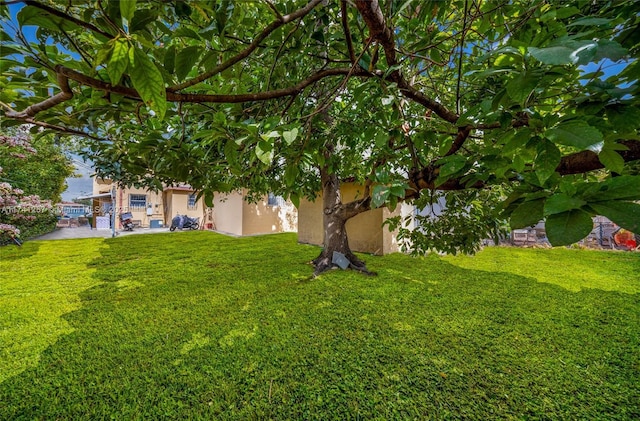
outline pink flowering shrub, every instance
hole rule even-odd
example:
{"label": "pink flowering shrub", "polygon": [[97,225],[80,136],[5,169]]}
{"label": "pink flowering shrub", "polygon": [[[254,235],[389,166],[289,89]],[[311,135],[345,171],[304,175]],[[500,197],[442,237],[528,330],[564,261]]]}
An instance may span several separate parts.
{"label": "pink flowering shrub", "polygon": [[[0,182],[0,245],[9,243],[12,239],[17,237],[28,238],[51,231],[55,226],[56,219],[51,202],[46,200],[42,200],[36,195],[26,195],[21,189],[15,188],[7,182]],[[9,136],[0,133],[0,147],[17,148],[23,152],[9,153],[14,156],[27,156],[23,153],[36,154],[35,149],[31,147],[26,137],[22,135]],[[0,166],[0,180],[4,175]]]}

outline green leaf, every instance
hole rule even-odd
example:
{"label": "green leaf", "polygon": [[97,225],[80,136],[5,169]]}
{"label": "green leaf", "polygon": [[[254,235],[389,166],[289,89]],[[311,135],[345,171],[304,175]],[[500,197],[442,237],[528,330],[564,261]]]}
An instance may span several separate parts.
{"label": "green leaf", "polygon": [[575,20],[574,22],[568,25],[568,27],[577,26],[601,26],[606,25],[611,22],[611,19],[590,17],[586,17],[579,19]]}
{"label": "green leaf", "polygon": [[109,43],[113,43],[113,47],[110,59],[106,69],[112,85],[118,85],[122,76],[127,69],[130,61],[130,57],[129,51],[131,47],[128,41],[124,38],[117,38]]}
{"label": "green leaf", "polygon": [[574,63],[571,57],[573,50],[569,48],[561,46],[557,46],[555,47],[542,48],[530,47],[528,48],[528,52],[535,58],[545,64],[556,65],[562,65]]}
{"label": "green leaf", "polygon": [[134,14],[136,10],[136,0],[120,0],[119,2],[121,15],[124,20],[125,18],[127,22],[130,23]]}
{"label": "green leaf", "polygon": [[178,1],[173,4],[174,10],[177,16],[183,18],[189,17],[192,12],[192,11],[191,7],[187,4],[187,2],[182,1]]}
{"label": "green leaf", "polygon": [[299,209],[300,203],[300,197],[299,195],[295,193],[291,193],[289,196],[289,198],[295,207]]}
{"label": "green leaf", "polygon": [[175,68],[175,73],[178,81],[183,81],[185,78],[194,67],[200,57],[201,52],[201,48],[198,46],[190,46],[183,49],[176,55]]}
{"label": "green leaf", "polygon": [[258,159],[266,165],[270,165],[272,161],[274,156],[274,152],[272,143],[265,141],[261,141],[256,145],[255,152]]}
{"label": "green leaf", "polygon": [[384,97],[381,99],[382,104],[386,106],[391,104],[394,102],[395,98],[393,95],[389,95]]}
{"label": "green leaf", "polygon": [[206,206],[210,208],[214,207],[214,202],[213,204],[214,197],[214,193],[211,191],[207,191],[205,192],[204,193],[204,201]]}
{"label": "green leaf", "polygon": [[543,48],[529,47],[528,52],[535,58],[545,64],[554,65],[579,64],[589,64],[596,53],[598,45],[595,41],[584,41],[582,42],[575,42],[551,47]]}
{"label": "green leaf", "polygon": [[625,162],[623,158],[619,153],[614,150],[610,148],[604,147],[598,155],[600,162],[609,170],[616,173],[620,174],[624,169]]}
{"label": "green leaf", "polygon": [[106,43],[96,54],[93,64],[94,69],[98,67],[103,64],[108,63],[113,50],[114,44],[112,43]]}
{"label": "green leaf", "polygon": [[238,156],[237,146],[234,140],[229,139],[226,143],[224,147],[224,155],[230,165],[235,166],[237,162],[237,154]]}
{"label": "green leaf", "polygon": [[271,139],[280,137],[281,136],[280,133],[274,130],[267,133],[264,133],[260,134],[260,136],[263,140],[268,141]]}
{"label": "green leaf", "polygon": [[618,132],[623,131],[632,132],[639,128],[640,122],[640,109],[634,105],[627,105],[613,104],[605,108],[606,115],[611,124],[615,127]]}
{"label": "green leaf", "polygon": [[593,57],[593,61],[597,62],[605,58],[607,58],[613,61],[618,61],[624,58],[628,54],[628,50],[622,46],[617,42],[605,39],[602,39],[597,41],[597,48],[595,56]]}
{"label": "green leaf", "polygon": [[284,177],[285,183],[287,187],[291,187],[295,185],[300,169],[298,165],[293,164],[286,167]]}
{"label": "green leaf", "polygon": [[548,216],[545,222],[545,227],[548,239],[553,246],[560,246],[572,244],[584,238],[590,233],[593,228],[593,222],[591,217],[586,211],[575,209],[570,211]]}
{"label": "green leaf", "polygon": [[383,205],[388,199],[390,194],[390,190],[388,186],[382,185],[375,185],[372,191],[372,204],[375,209]]}
{"label": "green leaf", "polygon": [[599,130],[585,122],[580,120],[571,120],[562,122],[555,126],[549,129],[545,133],[546,137],[557,144],[576,147],[582,150],[591,150],[595,152],[599,152],[603,146],[604,138],[602,134]]}
{"label": "green leaf", "polygon": [[589,203],[590,207],[594,209],[599,215],[602,215],[608,218],[615,223],[628,230],[635,233],[640,233],[640,204],[623,201],[605,201],[607,202]]}
{"label": "green leaf", "polygon": [[166,71],[170,74],[174,73],[175,68],[176,56],[176,46],[172,45],[166,49],[164,59],[164,66]]}
{"label": "green leaf", "polygon": [[406,189],[407,188],[403,185],[392,185],[390,189],[390,194],[393,196],[400,198],[404,198]]}
{"label": "green leaf", "polygon": [[14,48],[4,45],[2,45],[0,49],[0,57],[5,57],[13,55],[21,55],[22,53],[18,50]]}
{"label": "green leaf", "polygon": [[287,145],[291,145],[294,142],[298,135],[298,128],[293,128],[292,130],[283,132],[282,136],[284,140]]}
{"label": "green leaf", "polygon": [[579,209],[587,203],[584,200],[566,195],[567,194],[559,193],[561,194],[556,194],[546,199],[544,206],[544,215],[547,216],[561,213],[575,209]]}
{"label": "green leaf", "polygon": [[389,134],[387,132],[383,131],[378,131],[375,136],[374,139],[376,147],[381,149],[388,145],[389,138]]}
{"label": "green leaf", "polygon": [[364,53],[360,59],[358,63],[360,67],[361,67],[366,71],[368,71],[371,63],[371,58],[368,54]]}
{"label": "green leaf", "polygon": [[537,155],[534,161],[534,165],[533,167],[536,173],[538,179],[541,185],[555,173],[555,170],[559,164],[561,159],[561,153],[555,144],[545,139],[544,139],[537,145]]}
{"label": "green leaf", "polygon": [[140,95],[145,104],[155,111],[159,119],[163,119],[167,109],[166,92],[162,75],[160,71],[144,52],[138,48],[134,48],[133,56],[130,65],[130,74],[133,85]]}
{"label": "green leaf", "polygon": [[583,195],[585,199],[589,202],[590,206],[594,202],[617,200],[640,200],[640,176],[620,176],[611,178],[594,186],[594,188],[590,189],[588,194]]}
{"label": "green leaf", "polygon": [[528,97],[535,88],[539,81],[539,77],[527,71],[521,73],[507,83],[506,88],[508,95],[515,101],[520,103],[527,99]]}
{"label": "green leaf", "polygon": [[397,206],[398,202],[398,197],[393,195],[392,194],[389,198],[387,208],[388,206],[389,211],[394,212]]}
{"label": "green leaf", "polygon": [[21,27],[31,25],[36,26],[54,31],[72,31],[80,28],[78,25],[68,20],[58,16],[53,15],[43,9],[28,5],[21,8],[17,15],[17,20]]}
{"label": "green leaf", "polygon": [[201,39],[200,35],[189,27],[182,26],[180,27],[179,27],[175,33],[176,38],[177,37],[181,37],[190,38],[200,41]]}
{"label": "green leaf", "polygon": [[143,29],[149,24],[154,21],[158,19],[158,14],[157,10],[147,9],[140,9],[136,10],[129,24],[129,31],[132,32],[138,31]]}
{"label": "green leaf", "polygon": [[543,217],[544,198],[528,201],[527,201],[519,205],[512,213],[509,220],[510,226],[513,229],[529,227],[538,223]]}
{"label": "green leaf", "polygon": [[457,155],[452,155],[438,161],[439,163],[444,162],[440,168],[439,174],[439,178],[442,177],[444,178],[457,173],[463,169],[466,164],[466,160],[464,157]]}
{"label": "green leaf", "polygon": [[526,127],[519,130],[513,137],[508,140],[501,150],[501,154],[505,155],[511,153],[524,146],[533,136],[533,132],[528,128]]}

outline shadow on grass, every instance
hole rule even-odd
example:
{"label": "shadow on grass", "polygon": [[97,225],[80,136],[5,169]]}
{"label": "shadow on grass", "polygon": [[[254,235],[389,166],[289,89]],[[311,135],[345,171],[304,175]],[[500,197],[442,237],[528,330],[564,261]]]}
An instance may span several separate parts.
{"label": "shadow on grass", "polygon": [[76,329],[46,350],[39,365],[0,385],[0,418],[99,419],[103,418],[238,419],[362,419],[465,418],[633,419],[637,415],[640,384],[635,351],[638,346],[638,296],[594,290],[573,292],[516,275],[464,269],[435,258],[413,259],[406,256],[365,257],[370,268],[380,273],[375,279],[347,271],[332,271],[310,282],[304,280],[313,269],[305,263],[317,255],[317,248],[296,245],[295,235],[237,239],[196,232],[189,240],[157,237],[158,241],[128,237],[111,240],[93,264],[96,279],[107,282],[82,293],[83,308],[63,317]]}
{"label": "shadow on grass", "polygon": [[38,250],[41,244],[38,242],[27,241],[20,246],[13,244],[4,245],[0,246],[0,259],[5,260],[16,260],[31,257],[38,253]]}

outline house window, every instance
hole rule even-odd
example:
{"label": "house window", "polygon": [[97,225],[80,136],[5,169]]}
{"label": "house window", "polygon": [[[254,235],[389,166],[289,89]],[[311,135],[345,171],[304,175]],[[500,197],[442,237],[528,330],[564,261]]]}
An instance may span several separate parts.
{"label": "house window", "polygon": [[134,194],[130,194],[129,206],[129,210],[145,210],[147,206],[147,204],[146,195]]}
{"label": "house window", "polygon": [[283,197],[281,196],[277,196],[272,193],[268,193],[268,199],[267,204],[270,206],[283,206],[285,201]]}
{"label": "house window", "polygon": [[188,198],[188,202],[187,205],[188,209],[196,209],[197,207],[196,203],[197,199],[197,195],[194,193],[193,194],[189,194]]}

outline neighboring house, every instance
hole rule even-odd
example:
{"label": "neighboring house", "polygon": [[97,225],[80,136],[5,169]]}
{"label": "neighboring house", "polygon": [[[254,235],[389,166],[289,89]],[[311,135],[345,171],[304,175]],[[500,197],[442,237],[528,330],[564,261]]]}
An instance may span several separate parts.
{"label": "neighboring house", "polygon": [[217,231],[241,236],[285,232],[296,232],[298,228],[298,211],[290,201],[286,201],[281,197],[270,194],[264,197],[256,203],[251,203],[246,200],[246,190],[225,194],[218,194],[214,195],[213,220]]}
{"label": "neighboring house", "polygon": [[117,228],[121,228],[120,223],[119,216],[124,213],[131,213],[135,226],[148,227],[152,226],[157,227],[166,225],[164,206],[164,192],[155,192],[140,188],[125,188],[114,185],[111,180],[99,178],[94,178],[93,185],[93,192],[94,198],[99,200],[99,206],[94,206],[94,211],[101,216],[108,216],[114,211],[113,206],[115,206],[115,212]]}
{"label": "neighboring house", "polygon": [[111,192],[115,190],[116,224],[120,230],[119,214],[130,212],[135,225],[157,228],[162,226],[169,227],[173,218],[177,215],[185,215],[199,218],[201,227],[240,236],[297,231],[297,211],[291,203],[270,194],[257,203],[250,203],[245,199],[246,191],[214,195],[214,208],[207,208],[202,199],[198,200],[196,192],[188,185],[165,187],[161,193],[138,188],[123,188],[116,186],[109,180],[94,178],[93,188],[94,208],[99,214],[106,215],[110,213],[112,201]]}
{"label": "neighboring house", "polygon": [[[346,226],[349,244],[352,251],[383,255],[400,251],[395,232],[391,232],[383,224],[387,218],[397,216],[404,218],[414,213],[414,206],[401,202],[393,212],[385,207],[370,210],[348,220]],[[321,194],[313,201],[301,200],[298,212],[299,217],[298,228],[298,241],[305,244],[322,245],[324,237],[322,201]],[[363,196],[363,187],[355,183],[341,183],[340,188],[343,202],[348,202]]]}

